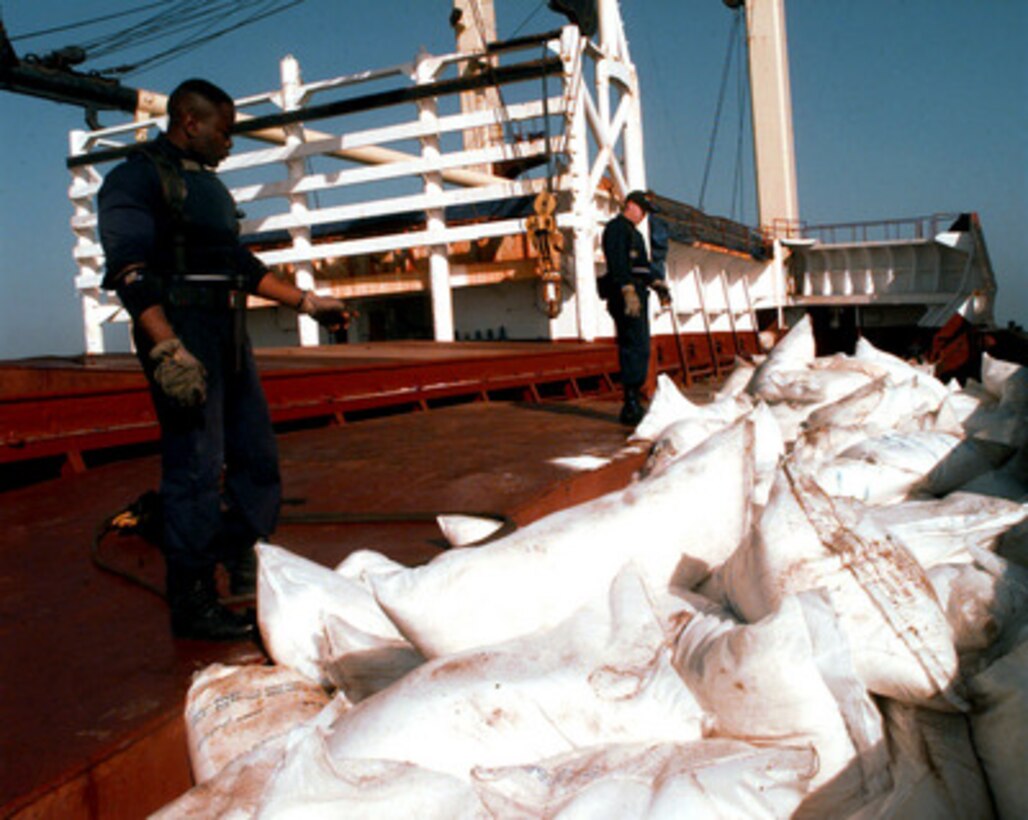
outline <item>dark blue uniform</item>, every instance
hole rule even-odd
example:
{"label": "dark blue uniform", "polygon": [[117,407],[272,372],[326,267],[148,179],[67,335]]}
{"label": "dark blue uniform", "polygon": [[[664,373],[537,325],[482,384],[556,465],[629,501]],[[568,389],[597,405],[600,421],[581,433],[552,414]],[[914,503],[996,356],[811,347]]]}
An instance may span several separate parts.
{"label": "dark blue uniform", "polygon": [[[648,295],[651,270],[645,241],[635,225],[622,213],[609,221],[603,232],[602,243],[607,266],[607,274],[599,279],[602,284],[601,295],[606,301],[607,309],[615,324],[622,384],[627,388],[640,388],[646,380],[649,365],[650,345],[650,333],[648,313]],[[626,316],[622,288],[626,285],[634,286],[643,309],[638,317]]]}
{"label": "dark blue uniform", "polygon": [[[163,135],[148,148],[154,156],[139,151],[108,174],[99,194],[100,235],[108,263],[104,286],[115,291],[134,319],[151,306],[161,305],[178,338],[207,370],[207,400],[200,408],[183,408],[170,401],[153,381],[152,341],[136,327],[134,334],[137,354],[150,381],[152,395],[161,428],[162,460],[161,494],[164,514],[164,548],[169,567],[201,571],[250,547],[256,538],[270,534],[277,522],[281,493],[278,456],[267,403],[256,372],[249,339],[239,332],[234,304],[244,292],[253,292],[268,270],[239,243],[237,209],[229,192],[215,174],[191,161]],[[178,171],[167,174],[170,165]]]}

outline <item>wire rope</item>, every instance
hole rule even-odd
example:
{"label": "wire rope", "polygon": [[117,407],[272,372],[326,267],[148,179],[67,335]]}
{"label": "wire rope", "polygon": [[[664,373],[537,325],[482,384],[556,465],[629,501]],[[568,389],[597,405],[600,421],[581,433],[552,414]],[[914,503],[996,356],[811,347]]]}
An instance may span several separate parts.
{"label": "wire rope", "polygon": [[547,0],[540,0],[533,11],[532,10],[512,32],[509,39],[513,39],[531,20],[540,10]]}
{"label": "wire rope", "polygon": [[703,209],[706,191],[712,165],[720,123],[721,113],[725,97],[726,88],[732,62],[732,58],[740,27],[742,16],[742,9],[735,9],[732,26],[729,32],[718,97],[701,186],[698,204],[699,210]]}
{"label": "wire rope", "polygon": [[10,42],[15,42],[64,31],[90,26],[98,23],[139,13],[148,9],[165,5],[167,3],[159,1],[130,10],[108,14],[80,21],[22,34],[9,38]]}

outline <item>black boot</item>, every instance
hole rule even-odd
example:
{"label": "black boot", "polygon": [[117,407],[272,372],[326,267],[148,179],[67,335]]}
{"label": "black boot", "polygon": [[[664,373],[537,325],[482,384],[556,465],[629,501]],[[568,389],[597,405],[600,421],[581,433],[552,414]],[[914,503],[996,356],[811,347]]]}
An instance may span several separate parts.
{"label": "black boot", "polygon": [[168,566],[167,593],[173,635],[178,638],[217,641],[245,640],[254,637],[255,627],[252,618],[237,614],[222,606],[218,601],[213,570],[197,570]]}
{"label": "black boot", "polygon": [[634,427],[640,423],[645,414],[646,409],[641,400],[641,395],[639,387],[624,387],[624,401],[619,418],[620,423],[624,425]]}
{"label": "black boot", "polygon": [[253,598],[256,594],[256,588],[258,567],[255,546],[259,536],[240,514],[233,510],[224,514],[222,526],[207,553],[216,557],[228,573],[230,594],[234,598]]}
{"label": "black boot", "polygon": [[256,553],[253,545],[250,545],[224,561],[224,565],[228,573],[230,593],[234,598],[251,598],[256,595],[258,564]]}

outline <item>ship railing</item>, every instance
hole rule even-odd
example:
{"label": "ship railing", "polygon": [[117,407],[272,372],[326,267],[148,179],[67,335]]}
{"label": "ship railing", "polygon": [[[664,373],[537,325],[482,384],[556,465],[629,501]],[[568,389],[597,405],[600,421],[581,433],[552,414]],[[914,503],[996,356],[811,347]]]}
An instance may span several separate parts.
{"label": "ship railing", "polygon": [[817,224],[811,225],[801,221],[774,220],[772,234],[785,239],[804,239],[830,245],[884,242],[929,240],[948,230],[962,217],[958,213],[937,213],[932,215],[881,220]]}
{"label": "ship railing", "polygon": [[[523,243],[532,199],[544,189],[557,194],[556,227],[572,237],[574,287],[564,290],[569,299],[592,293],[597,233],[613,208],[603,184],[612,178],[617,191],[644,186],[634,70],[615,61],[601,70],[597,62],[605,57],[573,27],[489,46],[482,54],[420,55],[409,64],[305,84],[294,58],[283,59],[281,88],[237,100],[237,149],[217,170],[246,214],[240,227],[262,260],[305,287],[332,293],[346,299],[427,293],[431,301],[434,339],[455,339],[453,289],[536,278],[531,249],[521,251],[516,265],[507,258],[478,259],[477,250],[510,241]],[[69,160],[77,286],[83,305],[88,353],[104,351],[104,326],[128,320],[115,298],[100,289],[104,258],[98,238],[95,202],[105,168],[127,155],[138,141],[154,137],[166,119],[155,117],[96,130],[72,132]],[[557,329],[552,321],[532,319],[530,334],[593,338],[600,310],[589,304],[564,311]],[[323,338],[308,317],[300,317],[296,330],[301,344],[319,344]],[[465,93],[499,94],[499,104],[469,108],[460,101]],[[489,131],[494,137],[476,145],[466,139],[469,133]]]}

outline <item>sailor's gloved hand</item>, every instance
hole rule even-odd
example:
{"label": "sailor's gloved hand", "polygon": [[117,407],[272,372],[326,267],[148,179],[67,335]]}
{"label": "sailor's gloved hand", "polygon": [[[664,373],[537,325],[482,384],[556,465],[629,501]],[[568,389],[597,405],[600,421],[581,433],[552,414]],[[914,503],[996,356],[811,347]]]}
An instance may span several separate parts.
{"label": "sailor's gloved hand", "polygon": [[622,287],[625,308],[625,314],[632,318],[636,318],[640,316],[642,312],[642,307],[640,299],[634,285],[629,284]]}
{"label": "sailor's gloved hand", "polygon": [[651,287],[657,295],[662,308],[667,308],[671,306],[672,302],[671,292],[666,282],[660,278],[651,282]]}
{"label": "sailor's gloved hand", "polygon": [[297,310],[302,314],[310,316],[329,330],[334,332],[348,327],[353,312],[346,307],[345,303],[335,297],[319,295],[311,291],[304,291],[304,295],[297,306]]}
{"label": "sailor's gloved hand", "polygon": [[174,402],[182,407],[189,408],[200,406],[206,401],[206,372],[202,364],[186,349],[178,338],[171,338],[157,344],[150,353],[150,359],[156,364],[154,378],[163,393]]}

